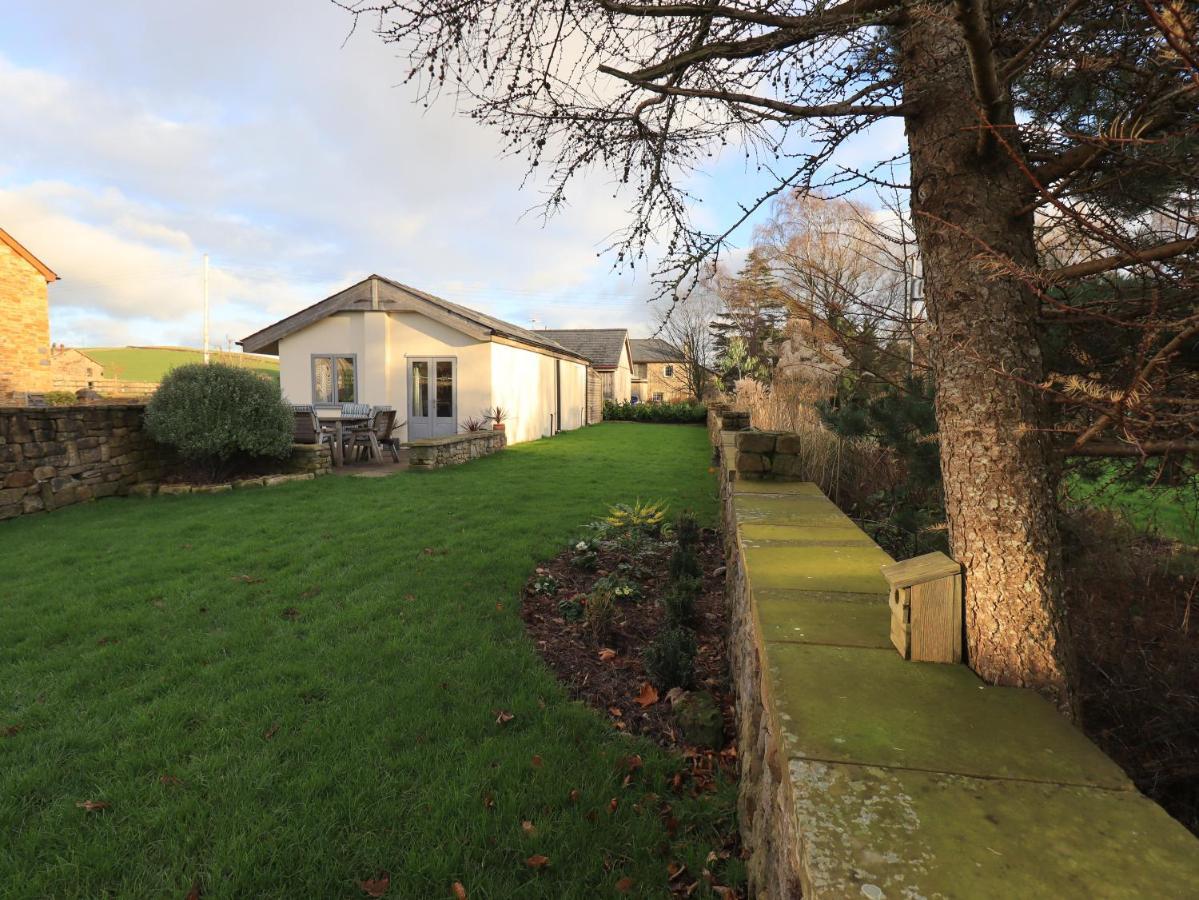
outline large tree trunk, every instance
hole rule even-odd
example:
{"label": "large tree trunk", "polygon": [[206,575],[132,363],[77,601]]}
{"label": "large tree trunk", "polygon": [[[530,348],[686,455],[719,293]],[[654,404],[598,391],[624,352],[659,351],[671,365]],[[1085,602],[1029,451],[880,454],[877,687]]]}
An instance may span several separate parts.
{"label": "large tree trunk", "polygon": [[[915,5],[900,37],[905,98],[918,104],[917,114],[907,122],[911,158],[912,208],[922,259],[926,306],[933,327],[931,348],[951,549],[966,568],[966,614],[969,663],[982,677],[994,683],[1034,687],[1051,697],[1068,715],[1074,715],[1073,662],[1063,600],[1055,492],[1046,437],[1036,429],[1044,422],[1036,385],[1042,378],[1042,365],[1035,333],[1036,298],[1016,277],[997,273],[987,259],[998,253],[1027,268],[1036,264],[1032,216],[1019,213],[1030,197],[1030,185],[1010,155],[996,143],[980,152],[980,119],[962,28],[954,18],[952,4]],[[1005,139],[1014,146],[1013,128],[1004,128]]]}

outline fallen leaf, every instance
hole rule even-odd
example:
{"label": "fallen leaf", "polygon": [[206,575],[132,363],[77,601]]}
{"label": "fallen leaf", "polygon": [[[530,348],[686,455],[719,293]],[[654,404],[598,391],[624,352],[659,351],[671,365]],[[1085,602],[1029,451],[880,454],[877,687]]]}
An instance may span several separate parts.
{"label": "fallen leaf", "polygon": [[0,732],[6,737],[13,737],[21,731],[22,731],[24,726],[19,724],[11,725],[0,729]]}
{"label": "fallen leaf", "polygon": [[76,802],[76,806],[89,812],[94,812],[104,810],[110,808],[111,804],[105,801],[94,801],[89,800]]}
{"label": "fallen leaf", "polygon": [[300,596],[304,599],[310,599],[320,594],[321,588],[317,586],[313,586],[302,592]]}
{"label": "fallen leaf", "polygon": [[253,584],[262,583],[265,579],[245,574],[232,576],[231,580],[247,584]]}
{"label": "fallen leaf", "polygon": [[580,798],[580,793],[578,789],[572,789],[569,794],[569,798],[571,802],[577,803]]}
{"label": "fallen leaf", "polygon": [[737,900],[736,893],[734,889],[716,884],[712,883],[710,886],[712,890],[716,893],[720,900]]}
{"label": "fallen leaf", "polygon": [[200,881],[196,880],[193,884],[187,895],[185,896],[185,900],[200,900],[202,893]]}
{"label": "fallen leaf", "polygon": [[98,646],[106,646],[112,644],[116,644],[120,642],[119,639],[114,638],[106,636],[98,640],[97,643]]}
{"label": "fallen leaf", "polygon": [[403,599],[408,602],[414,601],[416,598],[414,594],[409,593],[405,594]]}
{"label": "fallen leaf", "polygon": [[501,726],[514,719],[514,715],[504,710],[499,710],[496,720],[496,724]]}
{"label": "fallen leaf", "polygon": [[467,900],[468,896],[467,892],[464,886],[461,882],[454,882],[452,886],[452,892],[456,900]]}
{"label": "fallen leaf", "polygon": [[167,774],[162,774],[159,780],[162,785],[177,786],[182,784],[182,780],[175,776]]}
{"label": "fallen leaf", "polygon": [[672,862],[668,864],[668,880],[674,881],[681,877],[686,872],[686,868],[685,864]]}
{"label": "fallen leaf", "polygon": [[494,809],[495,805],[495,798],[493,792],[486,792],[483,797],[483,802],[486,809]]}
{"label": "fallen leaf", "polygon": [[622,759],[622,764],[629,772],[633,772],[639,769],[643,766],[643,759],[639,754],[635,754]]}
{"label": "fallen leaf", "polygon": [[610,706],[608,710],[613,717],[620,718],[624,715],[622,711],[619,707],[614,706]]}
{"label": "fallen leaf", "polygon": [[186,549],[184,550],[192,549],[194,546],[190,543],[185,543],[180,545],[181,549]]}
{"label": "fallen leaf", "polygon": [[535,835],[536,829],[532,822],[527,820],[523,820],[521,825],[522,829],[526,835]]}
{"label": "fallen leaf", "polygon": [[546,867],[550,862],[549,858],[543,855],[538,854],[528,857],[526,860],[526,865],[531,868],[536,869],[540,869]]}
{"label": "fallen leaf", "polygon": [[667,693],[666,698],[669,703],[673,706],[686,696],[688,692],[684,689],[679,687],[673,687]]}
{"label": "fallen leaf", "polygon": [[263,739],[269,741],[277,734],[281,726],[281,723],[275,721],[263,734]]}
{"label": "fallen leaf", "polygon": [[654,704],[658,701],[659,697],[658,691],[649,682],[645,682],[635,700],[641,707],[646,708]]}
{"label": "fallen leaf", "polygon": [[361,888],[366,895],[373,898],[379,898],[384,896],[390,888],[390,877],[388,872],[380,872],[375,879],[371,879],[363,880],[359,882]]}
{"label": "fallen leaf", "polygon": [[300,611],[294,607],[287,607],[281,613],[282,617],[290,621],[294,621],[300,617]]}
{"label": "fallen leaf", "polygon": [[617,891],[621,893],[628,893],[633,887],[635,883],[631,877],[625,876],[618,880],[615,886]]}
{"label": "fallen leaf", "polygon": [[537,701],[539,709],[544,710],[548,707],[545,702],[540,696]]}
{"label": "fallen leaf", "polygon": [[605,662],[610,661],[617,657],[618,655],[617,651],[610,648],[603,648],[598,653],[599,660]]}
{"label": "fallen leaf", "polygon": [[610,814],[615,812],[619,806],[619,802],[617,798],[613,797],[609,802],[608,806],[608,810]]}
{"label": "fallen leaf", "polygon": [[543,764],[542,758],[538,755],[534,755],[531,760],[532,766],[540,768]]}

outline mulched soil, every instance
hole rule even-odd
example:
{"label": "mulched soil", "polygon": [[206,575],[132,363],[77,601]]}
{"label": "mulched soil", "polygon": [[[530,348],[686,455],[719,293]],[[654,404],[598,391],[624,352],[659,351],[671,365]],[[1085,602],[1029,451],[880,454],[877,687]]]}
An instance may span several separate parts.
{"label": "mulched soil", "polygon": [[[542,657],[575,697],[604,714],[616,729],[648,737],[664,747],[679,750],[686,746],[673,721],[667,691],[660,691],[659,699],[646,707],[636,701],[649,681],[642,662],[642,652],[662,627],[664,615],[658,600],[669,588],[668,563],[673,544],[655,541],[635,559],[608,542],[601,545],[595,571],[584,571],[571,563],[575,553],[570,548],[538,568],[525,587],[521,616]],[[694,627],[698,649],[694,689],[708,690],[723,711],[725,744],[721,762],[731,763],[736,759],[734,713],[726,650],[728,619],[724,604],[724,564],[719,533],[704,528],[698,551],[703,577],[703,591],[697,600]],[[559,601],[590,592],[598,577],[619,572],[640,585],[643,598],[636,601],[618,601],[620,613],[612,636],[601,644],[592,638],[584,621],[566,621],[558,610]],[[560,586],[552,597],[533,592],[536,577],[551,574]],[[632,567],[632,572],[618,570],[621,563]],[[607,660],[605,650],[615,650],[616,655]]]}

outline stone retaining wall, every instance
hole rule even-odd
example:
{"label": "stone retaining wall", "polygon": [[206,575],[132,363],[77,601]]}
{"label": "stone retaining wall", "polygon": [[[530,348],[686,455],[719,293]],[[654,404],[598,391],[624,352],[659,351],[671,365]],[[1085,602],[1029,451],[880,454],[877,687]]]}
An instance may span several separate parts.
{"label": "stone retaining wall", "polygon": [[[1199,881],[1199,841],[1135,788],[1122,771],[1044,699],[1029,690],[985,685],[965,665],[907,662],[891,647],[887,586],[879,568],[891,559],[811,483],[780,480],[778,435],[771,450],[726,431],[718,436],[731,620],[730,661],[736,693],[740,761],[739,818],[752,894],[760,898],[1033,897],[1189,897]],[[769,470],[754,461],[742,472],[742,453],[771,457]]]}
{"label": "stone retaining wall", "polygon": [[[195,490],[210,492],[230,489],[228,485],[209,485],[198,488],[188,485],[158,486],[167,452],[148,437],[143,428],[144,404],[107,404],[65,407],[0,407],[0,521],[35,512],[54,510],[72,504],[115,495],[191,492]],[[281,474],[245,480],[246,484],[276,483],[281,479],[312,478],[332,471],[331,451],[327,445],[294,445],[291,457],[280,464]]]}
{"label": "stone retaining wall", "polygon": [[132,486],[158,478],[161,467],[159,451],[142,429],[142,405],[109,405],[85,407],[36,408],[14,407],[0,408],[0,520],[127,492]]}
{"label": "stone retaining wall", "polygon": [[506,436],[504,432],[480,431],[435,438],[423,439],[408,442],[410,467],[418,469],[433,469],[460,464],[497,452],[506,446]]}

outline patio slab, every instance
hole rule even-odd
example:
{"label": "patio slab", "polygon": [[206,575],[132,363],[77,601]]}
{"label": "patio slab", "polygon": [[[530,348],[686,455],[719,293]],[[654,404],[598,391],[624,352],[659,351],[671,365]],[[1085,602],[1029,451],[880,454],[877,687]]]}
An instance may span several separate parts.
{"label": "patio slab", "polygon": [[965,666],[904,661],[893,649],[860,649],[807,644],[775,643],[768,644],[770,690],[789,757],[930,771],[973,776],[1095,786],[1110,789],[1132,789],[1122,770],[1039,695],[1025,689],[987,686]]}
{"label": "patio slab", "polygon": [[793,760],[789,763],[794,805],[804,849],[804,863],[814,895],[824,897],[913,898],[1179,898],[1192,896],[1199,881],[1199,860],[1193,836],[1155,804],[1135,792],[968,778],[959,776]]}

